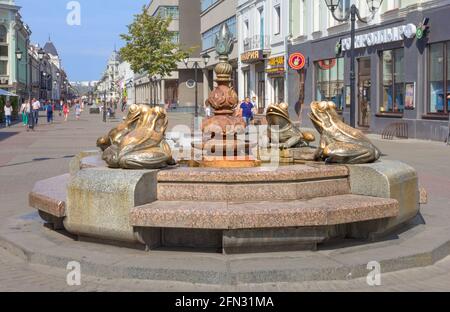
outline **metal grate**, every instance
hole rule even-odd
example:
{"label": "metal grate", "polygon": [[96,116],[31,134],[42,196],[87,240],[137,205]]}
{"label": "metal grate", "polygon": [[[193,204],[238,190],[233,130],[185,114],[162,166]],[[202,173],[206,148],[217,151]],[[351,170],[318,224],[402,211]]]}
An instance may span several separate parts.
{"label": "metal grate", "polygon": [[405,122],[397,122],[399,123],[394,123],[385,128],[382,134],[382,138],[388,140],[392,140],[395,138],[408,139],[409,137],[409,131],[408,124]]}

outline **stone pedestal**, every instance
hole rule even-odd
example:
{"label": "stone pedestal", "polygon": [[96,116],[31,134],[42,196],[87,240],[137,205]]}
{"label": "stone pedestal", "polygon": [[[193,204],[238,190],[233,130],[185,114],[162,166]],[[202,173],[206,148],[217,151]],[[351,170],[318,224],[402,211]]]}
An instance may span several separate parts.
{"label": "stone pedestal", "polygon": [[381,221],[358,224],[353,224],[351,228],[351,236],[357,238],[375,238],[387,234],[416,217],[420,209],[420,194],[418,184],[418,177],[415,169],[399,161],[383,160],[372,164],[354,165],[348,165],[351,190],[352,194],[395,199],[400,203],[400,214],[396,217]]}
{"label": "stone pedestal", "polygon": [[149,170],[132,171],[128,170],[115,170],[104,168],[88,168],[80,171],[73,176],[68,186],[66,217],[64,221],[64,225],[67,231],[78,236],[130,243],[139,242],[129,221],[129,214],[131,209],[137,206],[147,204],[157,199],[157,171]]}

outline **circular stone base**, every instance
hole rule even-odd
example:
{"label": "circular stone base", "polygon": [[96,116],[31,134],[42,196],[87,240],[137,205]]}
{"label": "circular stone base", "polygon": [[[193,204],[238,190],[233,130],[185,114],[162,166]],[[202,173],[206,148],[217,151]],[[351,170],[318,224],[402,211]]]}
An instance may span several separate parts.
{"label": "circular stone base", "polygon": [[247,159],[241,160],[243,159],[236,159],[234,160],[230,159],[222,160],[224,159],[220,160],[204,160],[199,162],[199,167],[208,168],[250,168],[257,167],[261,166],[261,161],[257,160]]}
{"label": "circular stone base", "polygon": [[[0,246],[30,263],[65,269],[69,261],[79,261],[84,274],[106,278],[170,281],[222,285],[234,285],[244,283],[298,282],[324,280],[347,280],[351,278],[367,277],[367,264],[372,261],[379,261],[383,273],[431,265],[447,256],[450,252],[450,225],[423,226],[419,217],[400,234],[390,237],[383,241],[370,243],[354,240],[345,240],[314,252],[309,251],[236,255],[226,255],[216,254],[206,251],[193,252],[188,249],[182,250],[158,250],[150,252],[76,240],[65,232],[56,232],[44,227],[37,213],[3,220],[0,226]],[[426,221],[436,224],[433,220]]]}

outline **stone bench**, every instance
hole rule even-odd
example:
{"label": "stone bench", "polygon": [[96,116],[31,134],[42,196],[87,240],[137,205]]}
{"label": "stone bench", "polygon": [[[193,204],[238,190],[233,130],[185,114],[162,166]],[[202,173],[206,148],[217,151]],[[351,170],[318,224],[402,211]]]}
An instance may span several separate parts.
{"label": "stone bench", "polygon": [[64,229],[62,223],[63,219],[66,215],[66,208],[67,188],[70,178],[70,174],[65,174],[63,175],[40,181],[36,183],[31,193],[29,193],[29,205],[39,211],[41,218],[49,224],[56,230]]}
{"label": "stone bench", "polygon": [[316,198],[309,200],[232,203],[234,202],[159,201],[131,209],[130,216],[130,222],[140,237],[142,243],[146,244],[149,249],[160,247],[189,247],[222,249],[224,253],[235,253],[281,251],[311,249],[315,250],[318,244],[332,238],[340,236],[348,236],[349,232],[344,225],[373,220],[384,220],[398,216],[399,212],[399,204],[396,200],[348,194],[342,195]]}

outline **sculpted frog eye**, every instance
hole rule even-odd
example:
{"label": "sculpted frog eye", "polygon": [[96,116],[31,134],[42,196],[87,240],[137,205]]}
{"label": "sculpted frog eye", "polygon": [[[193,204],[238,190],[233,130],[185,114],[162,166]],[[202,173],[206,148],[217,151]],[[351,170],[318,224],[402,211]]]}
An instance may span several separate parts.
{"label": "sculpted frog eye", "polygon": [[325,111],[328,107],[328,103],[326,102],[320,102],[319,106],[318,107],[319,110],[321,111]]}

